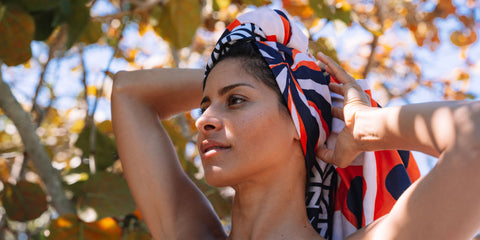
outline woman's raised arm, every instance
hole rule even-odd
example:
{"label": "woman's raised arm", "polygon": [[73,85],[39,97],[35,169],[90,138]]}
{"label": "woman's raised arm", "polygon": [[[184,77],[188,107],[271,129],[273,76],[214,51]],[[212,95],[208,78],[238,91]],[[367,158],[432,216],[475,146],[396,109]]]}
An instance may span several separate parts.
{"label": "woman's raised arm", "polygon": [[221,224],[213,209],[205,197],[188,178],[181,168],[174,148],[170,139],[161,124],[160,120],[181,112],[189,110],[198,106],[202,96],[202,84],[203,70],[197,69],[152,69],[128,72],[120,72],[115,75],[112,97],[112,118],[115,136],[120,157],[129,186],[136,202],[152,234],[155,239],[225,239],[225,234]]}
{"label": "woman's raised arm", "polygon": [[331,90],[345,96],[345,105],[343,110],[337,109],[333,111],[336,116],[345,120],[346,127],[339,135],[334,152],[323,148],[317,154],[326,161],[341,166],[347,166],[359,152],[366,151],[393,149],[416,150],[439,157],[439,161],[428,175],[416,182],[403,193],[389,214],[352,235],[351,239],[471,239],[480,229],[480,173],[480,102],[476,101],[444,102],[415,104],[398,107],[370,108],[368,98],[349,75],[339,66],[327,57],[319,54],[319,59],[327,65],[327,71],[336,77],[343,85],[331,84]]}

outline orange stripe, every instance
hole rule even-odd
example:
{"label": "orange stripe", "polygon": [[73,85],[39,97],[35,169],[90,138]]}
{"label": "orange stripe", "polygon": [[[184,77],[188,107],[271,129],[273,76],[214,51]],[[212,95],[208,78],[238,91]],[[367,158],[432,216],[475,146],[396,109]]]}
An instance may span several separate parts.
{"label": "orange stripe", "polygon": [[287,45],[287,44],[289,40],[290,35],[289,33],[290,25],[288,20],[283,17],[284,16],[279,15],[283,23],[284,29],[284,40],[283,45]]}
{"label": "orange stripe", "polygon": [[267,37],[266,35],[267,41],[277,42],[277,36],[275,35],[268,35]]}
{"label": "orange stripe", "polygon": [[281,63],[269,65],[270,68],[272,69],[278,66],[282,65],[286,65],[286,63],[285,62],[281,62]]}
{"label": "orange stripe", "polygon": [[303,60],[298,63],[294,69],[291,70],[296,71],[299,67],[304,66],[305,66],[313,70],[321,71],[319,70],[321,70],[318,66],[317,64],[312,61]]}
{"label": "orange stripe", "polygon": [[319,109],[315,103],[309,100],[307,100],[309,105],[314,108],[319,115],[319,117],[321,121],[322,127],[325,131],[326,133],[327,138],[329,134],[329,129],[327,124],[324,119],[323,119],[321,110]]}
{"label": "orange stripe", "polygon": [[236,27],[242,24],[237,20],[239,19],[235,19],[232,23],[231,22],[227,28],[230,32],[231,31]]}
{"label": "orange stripe", "polygon": [[[297,118],[299,125],[300,133],[300,137],[302,148],[304,153],[306,153],[307,137],[305,128],[302,119],[298,113],[298,112],[295,108],[295,113],[297,114]],[[293,98],[291,94],[291,88],[289,85],[288,96],[288,104],[290,112],[292,111],[292,107],[291,106],[293,103]]]}
{"label": "orange stripe", "polygon": [[372,94],[370,89],[366,89],[368,90],[365,90],[365,94],[366,93],[370,96],[371,104],[372,107],[378,107],[378,103],[373,99]]}
{"label": "orange stripe", "polygon": [[303,123],[303,119],[301,117],[298,113],[298,111],[296,111],[298,119],[301,135],[301,139],[302,147],[305,154],[306,152],[307,144],[307,140],[308,140],[305,127]]}

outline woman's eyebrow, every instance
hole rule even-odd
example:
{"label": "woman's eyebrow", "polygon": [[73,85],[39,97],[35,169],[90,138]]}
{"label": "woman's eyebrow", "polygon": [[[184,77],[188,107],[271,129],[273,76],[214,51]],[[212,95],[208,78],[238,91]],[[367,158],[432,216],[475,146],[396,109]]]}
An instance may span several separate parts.
{"label": "woman's eyebrow", "polygon": [[[228,92],[233,89],[237,87],[244,86],[250,87],[252,88],[256,88],[252,85],[247,83],[236,83],[238,84],[234,84],[226,86],[218,90],[218,94],[221,96],[225,95]],[[201,102],[200,105],[210,102],[210,98],[208,96],[204,96],[206,97],[203,97]]]}
{"label": "woman's eyebrow", "polygon": [[221,96],[225,95],[227,92],[237,87],[244,86],[250,87],[252,88],[256,88],[252,85],[247,83],[236,83],[238,84],[234,84],[226,86],[220,89],[219,88],[218,94]]}

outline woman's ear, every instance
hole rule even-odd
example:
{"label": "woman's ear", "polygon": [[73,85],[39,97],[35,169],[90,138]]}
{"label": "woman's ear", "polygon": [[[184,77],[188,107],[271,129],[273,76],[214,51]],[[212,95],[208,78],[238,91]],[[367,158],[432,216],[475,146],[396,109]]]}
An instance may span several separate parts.
{"label": "woman's ear", "polygon": [[293,120],[291,126],[290,130],[292,131],[292,135],[293,135],[295,141],[300,141],[300,135],[299,135],[295,125],[293,122]]}

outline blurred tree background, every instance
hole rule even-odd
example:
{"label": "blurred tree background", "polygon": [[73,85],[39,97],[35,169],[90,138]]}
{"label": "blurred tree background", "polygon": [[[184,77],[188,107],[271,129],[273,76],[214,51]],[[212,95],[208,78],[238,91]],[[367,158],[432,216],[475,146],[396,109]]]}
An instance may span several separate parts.
{"label": "blurred tree background", "polygon": [[[303,29],[310,37],[312,53],[322,51],[337,61],[355,77],[367,79],[376,91],[381,104],[388,105],[396,101],[402,103],[423,99],[425,93],[430,100],[449,99],[477,99],[480,69],[478,41],[480,14],[480,5],[477,1],[427,0],[354,1],[340,0],[74,0],[0,0],[0,239],[150,239],[150,235],[131,196],[119,162],[110,119],[109,101],[113,74],[118,71],[157,67],[203,67],[217,39],[223,31],[224,27],[243,11],[263,5],[286,9],[298,22],[303,24]],[[195,132],[194,121],[198,113],[194,110],[163,122],[174,142],[182,165],[187,173],[209,198],[219,215],[228,227],[232,192],[228,189],[215,189],[205,183],[195,147]],[[448,55],[436,54],[441,50]]]}

